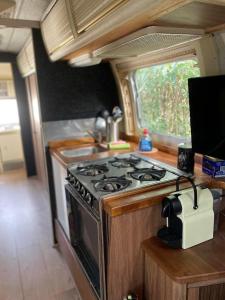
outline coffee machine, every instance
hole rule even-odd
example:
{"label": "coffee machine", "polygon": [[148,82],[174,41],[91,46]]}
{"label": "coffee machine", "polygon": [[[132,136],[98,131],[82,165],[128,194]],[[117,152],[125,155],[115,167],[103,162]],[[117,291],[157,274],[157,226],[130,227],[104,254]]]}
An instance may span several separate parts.
{"label": "coffee machine", "polygon": [[192,186],[191,188],[180,190],[179,185],[179,181],[184,176],[180,176],[177,181],[176,186],[176,191],[165,198],[162,203],[162,217],[166,219],[166,226],[165,226],[159,230],[157,235],[164,243],[173,248],[181,248],[186,249],[213,238],[214,225],[213,196],[211,192],[208,188],[203,188],[194,184],[193,180],[189,177],[184,177],[190,182]]}

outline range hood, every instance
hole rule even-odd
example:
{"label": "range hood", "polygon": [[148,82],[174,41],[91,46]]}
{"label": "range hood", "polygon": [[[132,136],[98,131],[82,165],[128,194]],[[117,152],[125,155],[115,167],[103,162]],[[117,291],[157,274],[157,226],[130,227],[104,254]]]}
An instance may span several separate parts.
{"label": "range hood", "polygon": [[204,30],[198,29],[181,28],[152,26],[142,29],[137,31],[127,36],[109,44],[93,52],[93,57],[108,58],[118,58],[138,56],[140,55],[165,49],[201,38],[205,34]]}

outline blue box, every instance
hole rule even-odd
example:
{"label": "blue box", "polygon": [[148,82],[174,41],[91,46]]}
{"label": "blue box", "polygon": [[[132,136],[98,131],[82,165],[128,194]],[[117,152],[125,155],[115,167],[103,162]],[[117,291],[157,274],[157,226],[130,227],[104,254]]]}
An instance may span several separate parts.
{"label": "blue box", "polygon": [[215,158],[207,156],[203,156],[202,167],[202,171],[207,174],[210,175],[215,178],[224,177],[225,177],[225,161]]}

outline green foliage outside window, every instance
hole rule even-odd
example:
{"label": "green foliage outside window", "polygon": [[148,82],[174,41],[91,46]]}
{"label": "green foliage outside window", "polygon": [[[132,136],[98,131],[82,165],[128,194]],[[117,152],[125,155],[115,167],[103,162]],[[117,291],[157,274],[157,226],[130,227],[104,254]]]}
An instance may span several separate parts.
{"label": "green foliage outside window", "polygon": [[200,70],[195,59],[190,59],[188,60],[180,61],[153,66],[146,68],[138,69],[134,74],[138,96],[138,102],[140,122],[141,127],[146,127],[150,129],[150,131],[162,134],[179,137],[191,137],[190,126],[189,108],[188,97],[188,78],[199,77],[200,75]]}

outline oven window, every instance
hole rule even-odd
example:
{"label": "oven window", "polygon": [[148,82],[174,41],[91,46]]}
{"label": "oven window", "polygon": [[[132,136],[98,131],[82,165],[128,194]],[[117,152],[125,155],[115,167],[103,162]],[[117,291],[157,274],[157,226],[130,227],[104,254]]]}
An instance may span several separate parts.
{"label": "oven window", "polygon": [[131,74],[133,92],[135,100],[137,114],[138,124],[140,128],[148,128],[150,132],[166,136],[182,138],[190,138],[191,134],[190,127],[189,106],[188,97],[188,78],[199,77],[200,75],[200,69],[198,65],[197,58],[195,57],[189,59],[179,60],[138,69]]}
{"label": "oven window", "polygon": [[84,210],[82,206],[78,205],[77,204],[77,209],[78,225],[77,223],[78,228],[77,229],[79,241],[81,242],[82,246],[86,252],[87,251],[90,256],[91,259],[96,266],[100,265],[99,264],[99,249],[98,244],[99,246],[98,235],[98,229],[96,221],[88,214],[86,210]]}
{"label": "oven window", "polygon": [[100,231],[98,221],[93,216],[89,214],[88,209],[83,207],[75,198],[71,198],[72,209],[73,213],[73,228],[70,228],[70,231],[73,231],[73,239],[72,243],[76,253],[82,265],[84,270],[89,278],[92,285],[97,294],[100,295],[100,270],[99,253],[100,249],[99,240]]}

